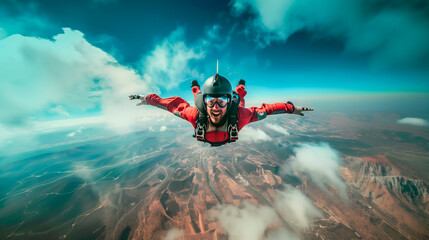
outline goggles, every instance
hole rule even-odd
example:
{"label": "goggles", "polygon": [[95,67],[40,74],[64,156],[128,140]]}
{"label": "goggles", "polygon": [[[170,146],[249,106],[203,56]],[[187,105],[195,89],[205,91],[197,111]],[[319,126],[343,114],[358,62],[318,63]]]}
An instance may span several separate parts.
{"label": "goggles", "polygon": [[217,97],[216,97],[209,96],[205,97],[204,101],[208,107],[212,108],[217,103],[220,108],[222,108],[226,107],[229,101],[229,98],[227,96],[223,96]]}

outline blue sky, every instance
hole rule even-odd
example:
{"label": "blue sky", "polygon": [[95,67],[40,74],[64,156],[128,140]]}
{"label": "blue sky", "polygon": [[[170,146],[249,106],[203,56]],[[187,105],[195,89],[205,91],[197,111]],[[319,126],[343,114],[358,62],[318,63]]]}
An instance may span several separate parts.
{"label": "blue sky", "polygon": [[249,103],[258,105],[264,101],[292,100],[295,104],[309,106],[321,111],[373,111],[392,112],[400,110],[411,114],[428,113],[429,101],[429,10],[429,1],[397,1],[393,4],[386,1],[338,0],[268,1],[248,0],[214,1],[151,1],[100,0],[86,1],[15,1],[7,0],[0,3],[0,105],[2,109],[0,123],[3,128],[27,126],[30,122],[100,116],[114,116],[133,117],[134,106],[127,101],[127,95],[157,93],[164,97],[178,95],[192,102],[192,96],[189,90],[190,80],[197,79],[201,82],[215,73],[217,58],[220,62],[220,72],[235,85],[241,77],[247,81]]}

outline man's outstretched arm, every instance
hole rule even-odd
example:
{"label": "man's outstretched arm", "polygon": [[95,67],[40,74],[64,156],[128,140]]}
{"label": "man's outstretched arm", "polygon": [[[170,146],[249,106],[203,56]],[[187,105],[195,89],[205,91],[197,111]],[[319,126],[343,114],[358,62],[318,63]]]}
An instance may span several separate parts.
{"label": "man's outstretched arm", "polygon": [[296,114],[304,117],[303,111],[312,111],[315,109],[303,107],[293,105],[290,101],[286,103],[264,104],[261,105],[261,107],[241,108],[238,109],[239,119],[239,129],[240,129],[249,123],[265,119],[269,115],[289,113],[290,114]]}
{"label": "man's outstretched arm", "polygon": [[146,96],[140,95],[129,95],[130,100],[139,99],[141,102],[137,104],[137,106],[142,105],[151,105],[168,111],[172,113],[177,116],[189,121],[194,125],[197,119],[198,111],[195,107],[191,107],[188,102],[183,99],[179,97],[172,97],[164,99],[155,94],[150,94]]}

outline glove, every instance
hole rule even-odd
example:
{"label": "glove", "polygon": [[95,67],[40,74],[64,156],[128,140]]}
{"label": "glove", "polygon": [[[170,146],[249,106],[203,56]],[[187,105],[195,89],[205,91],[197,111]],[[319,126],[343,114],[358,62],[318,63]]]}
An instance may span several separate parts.
{"label": "glove", "polygon": [[303,111],[311,111],[315,110],[313,108],[309,108],[297,106],[294,106],[294,112],[293,110],[292,114],[296,114],[302,116],[303,116],[305,115],[301,112]]}
{"label": "glove", "polygon": [[200,87],[197,80],[192,80],[191,83],[191,88],[195,86],[196,86]]}
{"label": "glove", "polygon": [[131,95],[129,96],[130,100],[139,99],[142,97],[139,95]]}
{"label": "glove", "polygon": [[[315,109],[311,108],[296,106],[294,104],[294,112],[293,110],[292,114],[296,114],[298,115],[303,116],[305,115],[301,112],[303,111],[315,111],[313,110]],[[293,105],[293,103],[289,102],[288,103]]]}
{"label": "glove", "polygon": [[142,105],[146,105],[148,104],[144,95],[131,95],[129,96],[130,100],[138,99],[142,101],[136,105],[138,106]]}

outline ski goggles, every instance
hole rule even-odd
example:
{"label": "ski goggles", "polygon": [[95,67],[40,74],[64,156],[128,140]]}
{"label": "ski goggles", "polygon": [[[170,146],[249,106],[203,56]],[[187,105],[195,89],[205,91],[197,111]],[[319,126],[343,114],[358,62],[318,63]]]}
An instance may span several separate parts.
{"label": "ski goggles", "polygon": [[206,96],[204,100],[207,106],[211,108],[217,103],[219,107],[223,108],[227,106],[229,98],[226,96],[215,97],[211,96]]}

